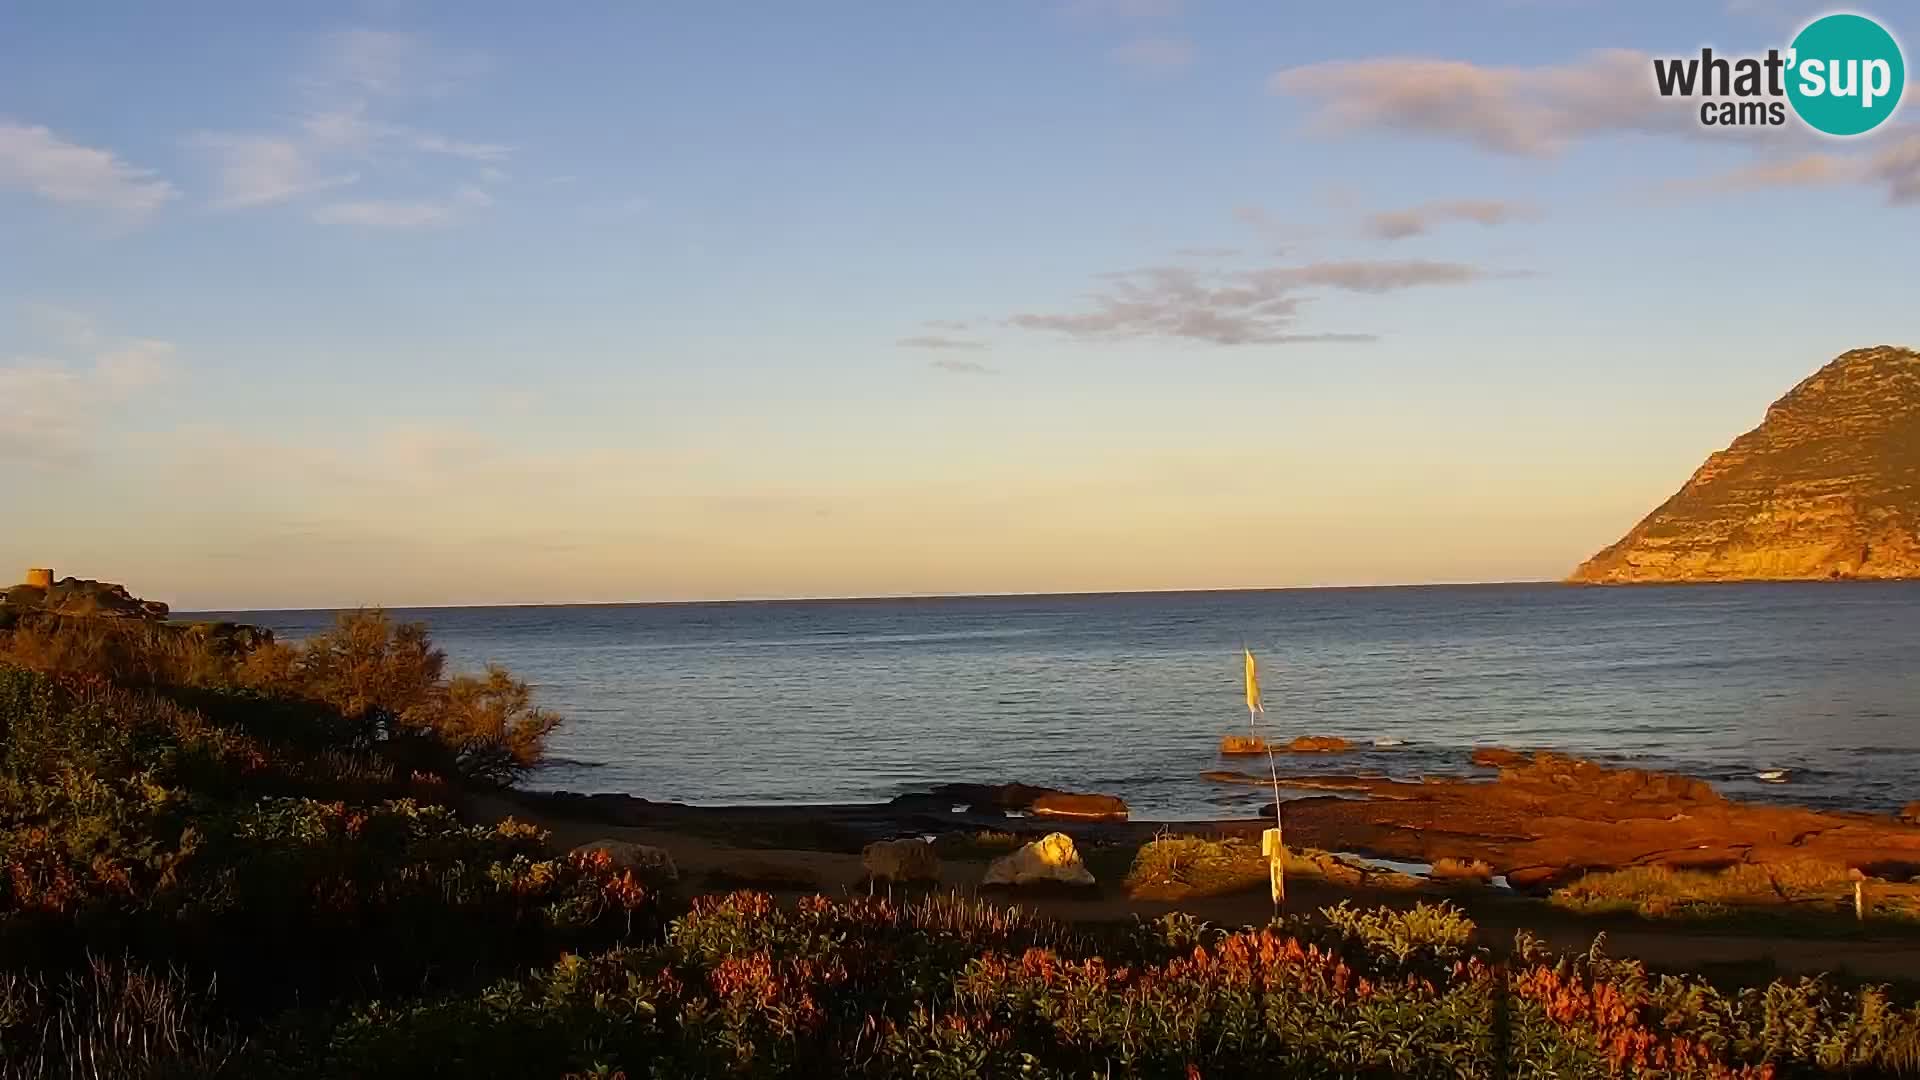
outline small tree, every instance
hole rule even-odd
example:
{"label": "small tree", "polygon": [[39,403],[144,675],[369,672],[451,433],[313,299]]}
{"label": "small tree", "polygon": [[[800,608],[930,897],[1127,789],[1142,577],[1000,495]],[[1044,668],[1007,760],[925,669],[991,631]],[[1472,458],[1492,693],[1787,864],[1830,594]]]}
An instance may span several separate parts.
{"label": "small tree", "polygon": [[296,677],[305,695],[328,704],[374,739],[388,739],[404,730],[429,726],[444,694],[445,653],[432,646],[425,623],[394,623],[383,610],[362,610],[338,614],[333,627],[306,642],[295,666]]}
{"label": "small tree", "polygon": [[547,736],[560,725],[560,716],[533,706],[530,688],[497,665],[489,665],[485,677],[459,676],[448,684],[441,709],[433,720],[437,738],[454,751],[457,771],[466,779],[495,786],[509,786],[540,761]]}
{"label": "small tree", "polygon": [[404,768],[431,772],[497,787],[511,784],[539,762],[548,735],[561,723],[558,715],[534,707],[530,688],[499,666],[489,665],[484,676],[445,677],[446,654],[433,646],[424,623],[395,623],[379,609],[340,614],[333,628],[308,641],[292,665],[292,676],[304,696],[324,703],[358,726],[369,741],[384,743],[387,754]]}

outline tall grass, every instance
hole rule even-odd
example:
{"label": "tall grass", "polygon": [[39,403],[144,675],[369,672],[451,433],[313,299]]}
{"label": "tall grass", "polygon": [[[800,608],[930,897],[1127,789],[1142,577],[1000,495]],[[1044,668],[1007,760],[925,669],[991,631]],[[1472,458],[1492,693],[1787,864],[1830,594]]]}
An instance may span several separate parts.
{"label": "tall grass", "polygon": [[163,1080],[244,1076],[240,1063],[248,1044],[231,1026],[206,1019],[205,995],[194,993],[180,974],[157,975],[139,966],[94,957],[83,970],[52,978],[0,972],[0,1080]]}

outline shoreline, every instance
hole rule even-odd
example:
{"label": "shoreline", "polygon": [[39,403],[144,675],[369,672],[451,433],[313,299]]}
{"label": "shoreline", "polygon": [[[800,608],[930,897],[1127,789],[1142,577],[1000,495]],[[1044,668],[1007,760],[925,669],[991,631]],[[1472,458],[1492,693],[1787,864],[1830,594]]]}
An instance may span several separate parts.
{"label": "shoreline", "polygon": [[[1378,877],[1330,864],[1327,876],[1288,876],[1288,912],[1309,911],[1339,903],[1398,906],[1441,900],[1460,906],[1481,928],[1482,943],[1504,951],[1522,930],[1557,948],[1582,950],[1604,932],[1610,951],[1666,967],[1830,971],[1877,980],[1911,980],[1920,967],[1920,919],[1881,919],[1857,925],[1844,909],[1814,911],[1785,897],[1720,922],[1579,911],[1548,902],[1548,892],[1588,873],[1635,867],[1783,867],[1811,860],[1872,867],[1880,901],[1920,905],[1920,825],[1889,816],[1736,803],[1685,777],[1608,769],[1544,753],[1486,780],[1405,783],[1354,778],[1363,797],[1307,796],[1284,803],[1288,847],[1430,866],[1437,858],[1484,859],[1505,874],[1509,885],[1411,877],[1384,865]],[[478,821],[522,820],[546,829],[558,849],[613,839],[663,848],[673,857],[689,893],[757,890],[790,900],[810,894],[859,895],[871,888],[860,854],[867,842],[913,836],[931,838],[942,854],[937,891],[987,896],[1069,923],[1128,922],[1181,911],[1217,925],[1260,925],[1274,914],[1264,885],[1171,898],[1129,893],[1122,881],[1139,847],[1172,834],[1257,842],[1273,819],[1237,816],[1197,822],[1135,820],[1102,822],[1008,816],[1001,808],[957,810],[953,795],[937,791],[876,803],[695,806],[611,793],[509,791],[474,798],[464,810]],[[981,877],[993,858],[1051,831],[1070,835],[1097,879],[1091,889],[982,889]],[[983,796],[1018,788],[973,786]],[[1719,839],[1675,844],[1675,836]]]}
{"label": "shoreline", "polygon": [[[1481,864],[1515,891],[1540,895],[1592,873],[1641,868],[1694,871],[1818,864],[1904,887],[1920,880],[1920,802],[1897,815],[1745,802],[1724,797],[1703,781],[1673,774],[1611,768],[1555,753],[1508,753],[1491,779],[1431,778],[1412,782],[1365,776],[1282,776],[1281,788],[1328,790],[1282,801],[1282,818],[1288,845],[1429,868],[1441,861]],[[876,840],[996,834],[1028,840],[1056,830],[1092,846],[1138,845],[1166,832],[1256,840],[1273,823],[1270,801],[1266,813],[1187,821],[1131,819],[1120,801],[1021,785],[951,784],[877,803],[691,805],[613,793],[511,791],[493,798],[493,806],[572,826],[644,829],[740,845],[853,854]],[[1100,800],[1098,812],[1059,812],[1042,800],[1057,797]],[[1216,783],[1265,787],[1269,778],[1223,770],[1205,775]]]}

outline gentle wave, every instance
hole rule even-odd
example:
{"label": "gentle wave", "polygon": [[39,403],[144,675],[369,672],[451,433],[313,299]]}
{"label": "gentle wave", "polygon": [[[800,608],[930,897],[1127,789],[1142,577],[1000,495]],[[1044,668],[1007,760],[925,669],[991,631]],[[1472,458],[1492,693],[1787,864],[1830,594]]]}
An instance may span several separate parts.
{"label": "gentle wave", "polygon": [[[1520,586],[638,606],[414,610],[462,669],[497,660],[539,688],[541,702],[569,716],[550,744],[560,759],[544,781],[703,803],[864,801],[948,780],[1021,781],[1084,790],[1108,784],[1142,817],[1204,817],[1221,811],[1199,773],[1219,766],[1218,737],[1246,729],[1239,670],[1242,641],[1262,660],[1269,738],[1342,734],[1359,744],[1352,754],[1288,755],[1288,771],[1321,774],[1390,767],[1396,775],[1486,775],[1465,760],[1474,745],[1545,748],[1705,777],[1738,796],[1887,811],[1914,797],[1909,778],[1920,732],[1920,583],[1855,583],[1844,586],[1707,586],[1597,590]],[[327,611],[237,615],[295,637],[329,624]],[[1772,767],[1792,770],[1785,785],[1755,778]]]}

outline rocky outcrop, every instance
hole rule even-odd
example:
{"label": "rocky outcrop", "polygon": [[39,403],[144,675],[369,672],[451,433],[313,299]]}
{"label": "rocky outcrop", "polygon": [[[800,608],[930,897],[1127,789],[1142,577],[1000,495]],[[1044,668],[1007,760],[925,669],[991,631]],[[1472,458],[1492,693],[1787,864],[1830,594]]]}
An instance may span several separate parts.
{"label": "rocky outcrop", "polygon": [[575,857],[592,859],[604,854],[615,867],[632,871],[635,878],[656,888],[675,884],[679,879],[679,871],[670,853],[659,847],[612,839],[602,839],[583,844],[573,849],[571,853]]}
{"label": "rocky outcrop", "polygon": [[1899,819],[1908,823],[1920,825],[1920,801],[1916,801],[1906,805],[1898,815]]}
{"label": "rocky outcrop", "polygon": [[1847,352],[1798,385],[1771,406],[1761,424],[1706,461],[1680,490],[1619,540],[1579,566],[1568,579],[1582,584],[1752,580],[1894,579],[1920,577],[1920,352],[1884,346]]}
{"label": "rocky outcrop", "polygon": [[1530,755],[1522,752],[1500,747],[1484,747],[1473,750],[1470,756],[1472,764],[1486,767],[1501,768],[1523,764],[1530,760]]}
{"label": "rocky outcrop", "polygon": [[862,865],[871,879],[891,883],[938,882],[940,874],[940,860],[932,844],[924,839],[908,838],[873,842],[865,847],[862,854]]}
{"label": "rocky outcrop", "polygon": [[169,614],[168,604],[136,598],[122,585],[66,576],[46,588],[34,583],[9,586],[0,596],[0,604],[16,615],[29,612],[75,617],[112,618],[165,621]]}
{"label": "rocky outcrop", "polygon": [[1285,750],[1292,753],[1320,753],[1343,752],[1351,749],[1352,745],[1348,739],[1332,736],[1300,736],[1286,744]]}
{"label": "rocky outcrop", "polygon": [[982,881],[982,886],[1022,886],[1038,884],[1055,884],[1082,887],[1095,885],[1095,879],[1082,861],[1071,838],[1065,834],[1056,832],[1050,834],[992,862]]}
{"label": "rocky outcrop", "polygon": [[936,786],[929,792],[896,796],[891,805],[901,806],[964,807],[970,812],[1024,812],[1040,818],[1094,822],[1125,822],[1128,817],[1128,804],[1114,795],[1074,793],[1019,783],[996,785],[950,783]]}
{"label": "rocky outcrop", "polygon": [[1669,803],[1716,804],[1726,801],[1708,782],[1688,776],[1635,769],[1610,768],[1594,762],[1555,753],[1543,752],[1535,754],[1530,761],[1503,768],[1500,779],[1501,789],[1521,797],[1533,798],[1555,806],[1572,800],[1589,807],[1625,806],[1634,816],[1640,812],[1637,803]]}
{"label": "rocky outcrop", "polygon": [[1224,756],[1240,756],[1263,755],[1271,751],[1277,753],[1316,753],[1343,752],[1352,749],[1351,741],[1333,736],[1299,736],[1284,744],[1269,744],[1264,738],[1253,735],[1244,736],[1230,735],[1220,739],[1219,753]]}
{"label": "rocky outcrop", "polygon": [[1124,822],[1128,820],[1129,809],[1126,803],[1116,796],[1097,794],[1050,793],[1036,798],[1029,810],[1034,817],[1041,818],[1104,822]]}
{"label": "rocky outcrop", "polygon": [[1648,865],[1708,869],[1739,863],[1768,864],[1811,860],[1896,880],[1920,873],[1920,826],[1900,823],[1885,815],[1822,812],[1803,808],[1729,801],[1702,780],[1634,769],[1617,769],[1545,752],[1521,764],[1503,768],[1496,781],[1432,778],[1419,782],[1367,777],[1280,778],[1284,787],[1316,782],[1368,797],[1364,799],[1312,797],[1287,801],[1282,808],[1289,842],[1331,850],[1360,851],[1378,857],[1421,861],[1437,867],[1444,858],[1480,863],[1518,889],[1549,887],[1593,870]]}

